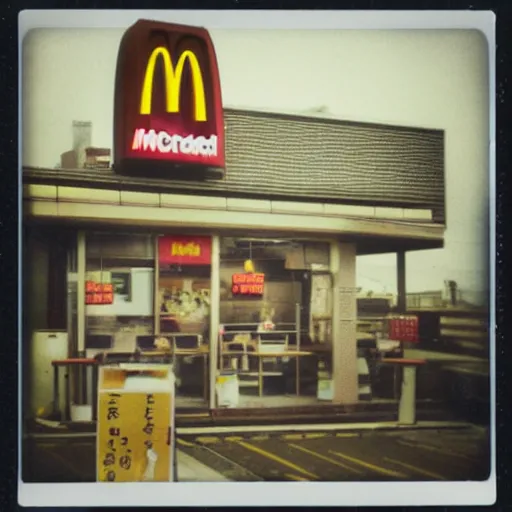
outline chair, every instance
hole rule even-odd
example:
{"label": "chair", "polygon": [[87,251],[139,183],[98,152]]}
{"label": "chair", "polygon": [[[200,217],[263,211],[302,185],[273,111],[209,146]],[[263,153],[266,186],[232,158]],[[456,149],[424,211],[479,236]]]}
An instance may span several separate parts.
{"label": "chair", "polygon": [[270,356],[258,356],[259,397],[263,395],[263,378],[267,376],[283,376],[282,361],[288,359],[282,354],[288,350],[289,341],[289,337],[288,333],[270,332],[267,333],[259,333],[257,339],[257,347],[258,353],[276,353],[276,357]]}

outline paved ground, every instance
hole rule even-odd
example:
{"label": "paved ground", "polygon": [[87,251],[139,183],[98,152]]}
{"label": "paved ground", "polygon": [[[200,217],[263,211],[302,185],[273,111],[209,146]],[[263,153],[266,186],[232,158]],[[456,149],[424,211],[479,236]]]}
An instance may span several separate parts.
{"label": "paved ground", "polygon": [[[446,480],[486,480],[489,472],[489,453],[487,433],[482,429],[457,430],[350,433],[346,432],[269,435],[257,435],[249,437],[233,436],[222,437],[204,436],[179,440],[180,449],[187,450],[205,463],[215,466],[213,454],[234,462],[247,470],[259,479],[267,481],[380,481],[403,480],[423,481]],[[210,453],[210,459],[200,454],[198,446]],[[222,472],[222,463],[216,469]]]}
{"label": "paved ground", "polygon": [[[447,430],[418,430],[371,432],[329,432],[216,436],[208,435],[180,437],[177,446],[182,452],[230,479],[237,481],[352,481],[431,480],[485,480],[489,472],[489,444],[486,430],[481,428]],[[23,460],[23,480],[43,482],[83,482],[95,480],[95,439],[68,438],[26,441],[24,449]],[[205,470],[204,475],[209,480],[220,480],[209,476]]]}
{"label": "paved ground", "polygon": [[[62,483],[95,482],[95,441],[93,437],[86,439],[60,437],[60,438],[31,440],[24,443],[23,460],[23,480],[27,482]],[[190,455],[178,449],[176,468],[178,480],[187,482],[214,481],[225,481],[229,480],[225,475],[202,463]]]}

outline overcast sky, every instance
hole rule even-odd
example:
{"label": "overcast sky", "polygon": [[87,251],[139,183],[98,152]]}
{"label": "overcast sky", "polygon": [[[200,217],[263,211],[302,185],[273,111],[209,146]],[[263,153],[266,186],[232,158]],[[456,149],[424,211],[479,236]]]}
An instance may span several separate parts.
{"label": "overcast sky", "polygon": [[[407,286],[409,291],[442,289],[444,279],[455,279],[462,289],[481,291],[487,287],[489,146],[488,120],[489,104],[487,45],[480,32],[461,30],[438,31],[284,30],[228,30],[210,29],[219,65],[224,106],[303,113],[323,106],[330,116],[344,120],[385,123],[445,130],[445,152],[447,224],[445,249],[410,253],[407,258]],[[117,51],[123,29],[43,29],[30,32],[25,41],[23,55],[23,164],[32,166],[55,167],[62,152],[71,148],[71,124],[73,120],[87,120],[93,123],[93,145],[112,148],[113,85]],[[367,289],[395,291],[396,276],[394,255],[358,258],[358,284]],[[207,19],[197,21],[208,28]],[[166,20],[173,20],[171,11]]]}

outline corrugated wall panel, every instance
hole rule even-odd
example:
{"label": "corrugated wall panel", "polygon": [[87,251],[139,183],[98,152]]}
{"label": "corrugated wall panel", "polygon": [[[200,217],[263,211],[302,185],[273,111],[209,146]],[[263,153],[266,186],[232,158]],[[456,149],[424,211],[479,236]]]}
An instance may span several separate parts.
{"label": "corrugated wall panel", "polygon": [[225,110],[227,170],[223,182],[227,190],[282,195],[285,190],[287,195],[305,198],[320,198],[358,203],[384,203],[403,206],[433,208],[435,222],[444,222],[444,135],[443,131],[339,122],[310,118],[290,117],[231,110]]}
{"label": "corrugated wall panel", "polygon": [[[436,130],[358,123],[308,117],[290,116],[230,109],[225,109],[226,143],[226,173],[222,179],[203,181],[120,176],[109,169],[80,169],[44,170],[47,177],[54,176],[72,186],[102,183],[111,187],[135,190],[167,191],[171,193],[194,194],[235,198],[250,198],[335,203],[339,204],[394,207],[433,210],[433,222],[445,224],[444,183],[444,131]],[[25,176],[30,180],[40,177],[37,170],[26,169]]]}

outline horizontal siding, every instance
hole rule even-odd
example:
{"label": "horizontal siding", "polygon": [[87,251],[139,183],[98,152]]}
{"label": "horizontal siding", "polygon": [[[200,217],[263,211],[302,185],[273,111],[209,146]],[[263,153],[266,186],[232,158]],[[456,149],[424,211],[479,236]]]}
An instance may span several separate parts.
{"label": "horizontal siding", "polygon": [[367,209],[371,214],[392,219],[404,217],[403,212],[407,209],[406,217],[445,224],[444,189],[444,131],[327,120],[323,119],[259,113],[225,108],[226,150],[226,171],[223,179],[197,180],[157,179],[149,176],[139,177],[119,176],[111,169],[24,169],[24,182],[44,185],[58,183],[63,185],[112,187],[124,191],[125,204],[139,204],[139,196],[131,195],[127,191],[155,191],[186,195],[217,196],[233,199],[263,199],[277,201],[323,202],[336,215],[345,210],[359,216]]}
{"label": "horizontal siding", "polygon": [[384,202],[434,209],[434,221],[444,222],[444,135],[442,131],[410,129],[394,127],[323,121],[313,119],[266,115],[241,111],[225,110],[226,136],[226,174],[223,185],[230,190],[245,191],[264,191],[269,194],[279,194],[285,189],[288,194],[304,197],[319,197],[358,202],[375,203]]}

